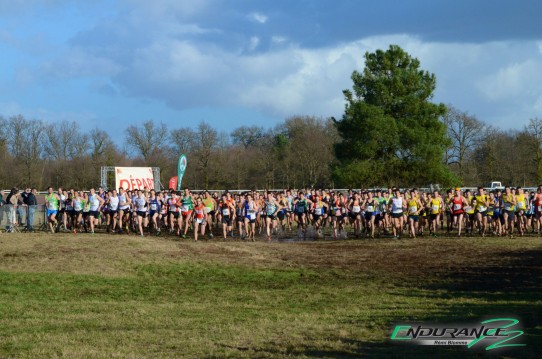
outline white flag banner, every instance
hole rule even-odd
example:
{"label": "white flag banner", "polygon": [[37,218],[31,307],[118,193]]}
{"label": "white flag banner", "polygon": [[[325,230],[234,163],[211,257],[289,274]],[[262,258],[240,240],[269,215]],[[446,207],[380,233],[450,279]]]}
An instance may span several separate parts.
{"label": "white flag banner", "polygon": [[151,167],[115,167],[115,181],[117,190],[121,187],[127,190],[141,189],[145,189],[150,190],[154,188],[154,179],[153,172]]}

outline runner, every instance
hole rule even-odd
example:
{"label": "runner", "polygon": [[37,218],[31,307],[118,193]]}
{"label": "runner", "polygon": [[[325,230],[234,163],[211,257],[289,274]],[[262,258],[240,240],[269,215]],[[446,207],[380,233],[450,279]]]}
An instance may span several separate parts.
{"label": "runner", "polygon": [[90,208],[89,197],[88,192],[84,192],[82,198],[82,203],[83,207],[82,214],[82,220],[83,226],[85,233],[88,233],[89,223]]}
{"label": "runner", "polygon": [[471,191],[467,189],[465,192],[465,197],[467,200],[468,204],[465,208],[466,228],[466,233],[471,235],[474,233],[475,215],[476,200],[474,196],[471,195]]}
{"label": "runner", "polygon": [[478,193],[476,197],[475,196],[476,201],[475,214],[479,229],[479,234],[483,237],[485,237],[486,229],[488,225],[488,208],[490,205],[489,197],[487,195],[483,187],[478,187]]}
{"label": "runner", "polygon": [[433,237],[437,237],[439,219],[444,210],[443,202],[438,191],[434,191],[432,199],[430,203],[430,233]]}
{"label": "runner", "polygon": [[248,193],[246,196],[244,203],[244,209],[245,217],[244,221],[248,239],[250,239],[253,243],[255,240],[255,230],[256,214],[259,209],[257,204],[253,199],[252,194]]}
{"label": "runner", "polygon": [[243,233],[246,214],[245,209],[245,198],[244,196],[236,195],[236,209],[235,216],[237,220],[237,225],[239,233],[239,237],[243,240],[244,240],[246,236],[247,230]]}
{"label": "runner", "polygon": [[279,193],[277,197],[278,202],[281,207],[281,210],[277,213],[277,217],[279,221],[281,231],[285,231],[287,222],[287,212],[286,212],[288,204],[283,194]]}
{"label": "runner", "polygon": [[403,198],[399,189],[394,190],[395,195],[389,199],[389,209],[391,212],[393,224],[392,228],[393,232],[393,239],[399,239],[403,228],[403,212],[406,206],[406,203]]}
{"label": "runner", "polygon": [[60,186],[58,189],[57,195],[58,194],[60,200],[59,205],[59,210],[58,217],[62,221],[58,223],[58,227],[55,231],[66,231],[67,229],[67,215],[65,207],[65,202],[67,198],[67,194]]}
{"label": "runner", "polygon": [[170,234],[174,233],[175,229],[175,225],[177,225],[176,235],[179,236],[181,232],[183,223],[183,218],[181,217],[180,210],[181,200],[178,196],[178,193],[173,190],[171,190],[169,199],[168,200],[169,223],[170,225],[169,232]]}
{"label": "runner", "polygon": [[47,208],[46,214],[51,232],[54,233],[58,223],[57,219],[58,211],[59,213],[60,198],[57,193],[53,193],[53,187],[49,186],[47,190],[49,192],[45,196],[46,210]]}
{"label": "runner", "polygon": [[226,194],[223,194],[220,201],[218,205],[219,212],[220,214],[223,232],[223,240],[226,241],[227,237],[227,233],[233,231],[233,227],[232,225],[235,212],[235,206],[232,201],[229,201]]}
{"label": "runner", "polygon": [[213,238],[212,228],[213,220],[214,219],[217,205],[215,201],[211,195],[208,191],[204,191],[204,196],[203,203],[205,207],[206,220],[208,228],[209,238]]}
{"label": "runner", "polygon": [[377,214],[377,212],[379,205],[378,201],[373,197],[373,192],[369,191],[367,194],[367,198],[363,201],[362,206],[364,208],[365,214],[364,214],[368,232],[371,239],[374,239],[375,229],[375,221]]}
{"label": "runner", "polygon": [[120,200],[117,194],[117,190],[113,190],[108,198],[107,202],[108,212],[107,210],[108,232],[114,233],[116,229],[117,225],[117,221],[119,214],[119,206]]}
{"label": "runner", "polygon": [[148,200],[149,210],[149,214],[148,218],[149,218],[152,225],[152,229],[157,236],[160,235],[161,232],[159,224],[159,217],[161,213],[162,205],[160,199],[158,198],[154,189],[150,190],[150,196]]}
{"label": "runner", "polygon": [[181,201],[181,209],[182,219],[184,222],[184,231],[182,235],[183,240],[186,236],[192,219],[193,209],[194,200],[188,188],[186,188],[182,196]]}
{"label": "runner", "polygon": [[[196,205],[192,208],[194,211],[194,241],[198,242],[198,234],[201,229],[201,236],[203,237],[205,234],[206,224],[206,220],[205,207],[200,196],[199,195],[195,201]],[[188,215],[187,218],[191,218]]]}
{"label": "runner", "polygon": [[300,191],[297,198],[293,201],[294,211],[297,219],[298,225],[298,236],[301,237],[301,233],[304,240],[306,239],[306,233],[307,217],[306,217],[308,210],[309,206],[313,204],[310,200],[306,198],[304,192]]}
{"label": "runner", "polygon": [[527,233],[530,228],[532,234],[533,232],[534,234],[534,223],[535,219],[534,216],[535,206],[536,208],[535,201],[535,194],[534,192],[530,192],[529,198],[527,202],[528,203],[527,210],[525,214],[526,219],[526,223]]}
{"label": "runner", "polygon": [[518,186],[516,197],[517,206],[515,216],[516,214],[516,219],[519,235],[523,236],[526,229],[526,222],[525,215],[527,208],[527,198],[525,198],[524,192],[522,188]]}
{"label": "runner", "polygon": [[277,214],[282,208],[279,202],[275,200],[273,195],[270,191],[267,196],[267,200],[265,202],[266,225],[267,239],[269,241],[271,241],[271,232],[276,230],[277,224]]}
{"label": "runner", "polygon": [[513,194],[511,189],[508,185],[505,188],[505,194],[503,194],[503,198],[504,212],[503,216],[504,220],[505,232],[509,233],[510,238],[513,238],[513,232],[515,212],[517,201],[515,194]]}
{"label": "runner", "polygon": [[72,231],[74,230],[75,223],[73,220],[74,213],[73,200],[73,195],[70,191],[67,196],[67,198],[65,202],[65,210],[67,218],[67,224],[71,232]]}
{"label": "runner", "polygon": [[454,197],[450,201],[451,206],[452,204],[453,225],[458,227],[458,238],[462,237],[461,236],[461,232],[465,210],[468,205],[467,199],[463,196],[459,187],[455,188],[455,193]]}
{"label": "runner", "polygon": [[321,236],[325,239],[325,230],[322,232],[320,229],[322,221],[324,221],[324,215],[325,211],[328,207],[327,203],[323,201],[321,196],[316,196],[316,197],[313,202],[313,224],[315,228],[316,234],[316,236]]}
{"label": "runner", "polygon": [[145,222],[147,218],[147,214],[148,202],[142,190],[138,189],[136,193],[138,193],[134,200],[135,214],[136,212],[139,232],[141,237],[144,237],[144,231],[143,227],[145,226]]}
{"label": "runner", "polygon": [[448,235],[450,234],[453,227],[453,213],[452,206],[450,203],[454,196],[453,191],[454,190],[451,189],[447,190],[447,196],[444,204],[445,206],[447,229],[446,234]]}
{"label": "runner", "polygon": [[504,208],[502,192],[501,190],[497,190],[494,201],[494,221],[496,225],[495,227],[496,229],[496,236],[500,236],[504,235],[505,226],[504,225]]}
{"label": "runner", "polygon": [[131,200],[125,190],[121,186],[119,189],[119,200],[118,215],[119,229],[118,233],[123,234],[124,230],[123,223],[126,228],[127,233],[129,233],[128,221],[130,213]]}
{"label": "runner", "polygon": [[80,232],[82,229],[82,223],[83,217],[82,213],[83,209],[83,199],[80,195],[80,191],[75,191],[74,193],[73,204],[72,222],[73,224],[72,229],[74,234],[76,234],[78,229]]}
{"label": "runner", "polygon": [[351,197],[349,201],[348,207],[350,211],[350,216],[351,222],[354,226],[354,234],[355,238],[358,238],[361,232],[362,222],[361,208],[362,208],[359,194],[357,192],[353,192]]}
{"label": "runner", "polygon": [[416,191],[411,189],[411,198],[407,203],[408,215],[409,229],[410,235],[409,233],[410,238],[416,238],[418,231],[419,215],[423,207],[423,206],[420,200],[416,195]]}
{"label": "runner", "polygon": [[539,237],[541,233],[542,215],[542,185],[538,185],[537,192],[535,196],[534,202],[535,208],[534,210],[536,222],[536,228],[537,234]]}
{"label": "runner", "polygon": [[90,233],[93,234],[95,233],[94,229],[98,223],[100,210],[104,203],[104,199],[97,195],[94,188],[90,188],[90,193],[88,197],[90,208],[89,216],[90,226]]}

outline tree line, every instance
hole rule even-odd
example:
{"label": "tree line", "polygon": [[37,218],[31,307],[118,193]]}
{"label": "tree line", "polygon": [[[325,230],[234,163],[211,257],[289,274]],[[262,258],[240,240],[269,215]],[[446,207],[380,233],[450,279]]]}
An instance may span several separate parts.
{"label": "tree line", "polygon": [[0,124],[4,130],[0,135],[0,157],[5,168],[0,174],[0,184],[3,188],[32,186],[42,189],[50,185],[84,189],[99,186],[101,166],[161,167],[161,181],[166,187],[170,177],[176,175],[177,158],[184,153],[189,157],[182,186],[198,189],[328,188],[361,188],[391,186],[426,186],[430,184],[475,186],[497,180],[513,185],[532,186],[542,183],[542,119],[534,118],[521,130],[505,130],[494,127],[453,106],[431,102],[436,86],[436,76],[422,69],[419,61],[394,44],[386,49],[365,54],[365,69],[352,72],[353,88],[343,91],[346,107],[341,119],[306,116],[293,116],[270,128],[254,125],[235,128],[230,132],[219,131],[204,121],[196,127],[172,127],[150,119],[140,125],[132,125],[113,139],[107,129],[96,128],[90,131],[83,131],[76,122],[47,123],[20,115],[7,118],[0,117]]}
{"label": "tree line", "polygon": [[[192,188],[243,189],[259,188],[346,187],[364,187],[402,184],[389,173],[370,172],[370,181],[362,181],[363,175],[353,171],[342,182],[336,171],[348,171],[348,167],[341,167],[334,148],[341,144],[339,133],[333,120],[306,116],[291,117],[269,130],[259,126],[243,126],[233,129],[230,133],[220,132],[203,121],[195,128],[184,127],[172,129],[151,119],[138,126],[130,126],[122,136],[123,144],[119,147],[106,130],[97,128],[84,132],[77,123],[64,121],[52,124],[37,120],[30,120],[20,115],[7,119],[0,117],[0,123],[4,129],[0,138],[0,155],[4,170],[0,172],[0,188],[32,186],[43,189],[50,185],[79,188],[89,188],[99,185],[101,166],[149,166],[161,168],[161,181],[166,187],[170,177],[176,175],[176,161],[181,153],[186,153],[190,162],[182,184]],[[449,105],[441,120],[446,127],[449,142],[442,161],[457,178],[455,185],[474,186],[496,180],[515,185],[534,186],[542,182],[542,119],[534,118],[521,130],[503,130],[482,122],[474,116]],[[424,185],[423,181],[411,185]]]}
{"label": "tree line", "polygon": [[55,123],[48,123],[19,115],[8,118],[0,117],[0,124],[4,129],[0,138],[0,156],[5,169],[0,174],[0,187],[5,188],[30,186],[43,189],[50,185],[86,189],[100,185],[100,170],[102,166],[140,166],[161,167],[161,183],[167,188],[169,178],[176,175],[177,158],[183,153],[188,156],[189,163],[183,179],[183,186],[200,189],[227,189],[278,188],[316,186],[326,187],[333,186],[330,169],[335,160],[333,145],[338,141],[338,134],[332,120],[308,116],[297,116],[286,119],[272,128],[257,126],[243,126],[233,129],[230,133],[220,132],[207,123],[202,121],[196,128],[184,127],[172,128],[153,120],[149,120],[140,125],[134,125],[127,128],[120,139],[111,135],[106,129],[97,128],[84,132],[76,122],[63,121]]}

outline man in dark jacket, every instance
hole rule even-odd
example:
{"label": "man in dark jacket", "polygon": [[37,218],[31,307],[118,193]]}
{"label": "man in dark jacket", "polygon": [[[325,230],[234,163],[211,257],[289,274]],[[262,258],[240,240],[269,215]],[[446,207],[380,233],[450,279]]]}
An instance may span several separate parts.
{"label": "man in dark jacket", "polygon": [[37,202],[37,196],[36,198],[37,190],[33,187],[32,190],[28,189],[25,191],[24,202],[24,203],[27,207],[27,215],[26,220],[27,218],[27,224],[26,228],[28,232],[30,232],[34,231],[33,227],[34,219],[34,215],[36,211],[38,203]]}

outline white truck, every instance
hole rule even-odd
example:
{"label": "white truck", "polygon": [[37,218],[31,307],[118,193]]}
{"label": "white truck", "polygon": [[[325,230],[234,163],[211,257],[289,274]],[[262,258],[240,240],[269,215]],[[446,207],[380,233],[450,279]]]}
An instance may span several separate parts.
{"label": "white truck", "polygon": [[486,185],[486,190],[504,190],[504,187],[500,181],[492,181],[487,187]]}

